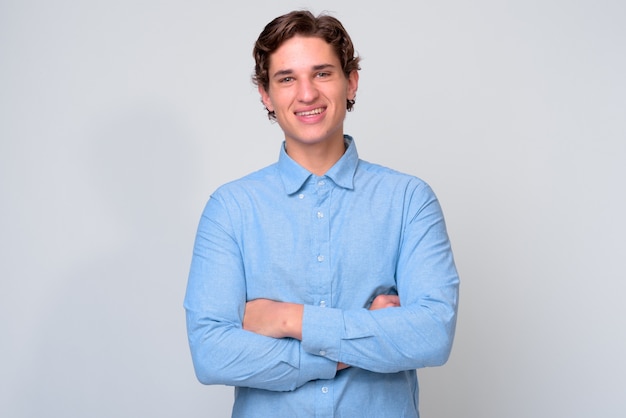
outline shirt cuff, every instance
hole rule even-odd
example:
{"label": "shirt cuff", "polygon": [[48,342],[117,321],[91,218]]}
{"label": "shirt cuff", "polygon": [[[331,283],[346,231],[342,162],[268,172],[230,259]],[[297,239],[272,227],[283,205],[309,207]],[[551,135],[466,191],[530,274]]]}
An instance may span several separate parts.
{"label": "shirt cuff", "polygon": [[331,379],[335,377],[337,370],[337,363],[329,359],[323,357],[310,354],[301,349],[299,373],[297,387],[298,387],[312,380],[325,379]]}
{"label": "shirt cuff", "polygon": [[341,345],[341,340],[344,328],[343,312],[338,309],[305,305],[303,314],[302,325],[302,347],[307,353],[329,359],[335,362],[339,361]]}

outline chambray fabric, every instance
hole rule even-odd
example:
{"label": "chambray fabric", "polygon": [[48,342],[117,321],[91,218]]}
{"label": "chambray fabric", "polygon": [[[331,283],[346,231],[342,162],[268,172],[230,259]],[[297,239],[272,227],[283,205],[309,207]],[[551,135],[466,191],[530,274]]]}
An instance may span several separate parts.
{"label": "chambray fabric", "polygon": [[[192,358],[197,377],[203,383],[236,386],[232,417],[418,417],[418,386],[416,368],[441,365],[448,360],[455,330],[459,282],[440,204],[430,187],[418,178],[359,159],[353,138],[345,135],[346,153],[323,177],[311,174],[288,156],[283,143],[277,163],[217,188],[205,206],[197,232],[184,304]],[[261,336],[241,329],[246,301],[261,298],[304,304],[302,341]],[[401,307],[368,311],[373,298],[380,294],[399,294]],[[337,362],[347,363],[352,367],[336,372]]]}

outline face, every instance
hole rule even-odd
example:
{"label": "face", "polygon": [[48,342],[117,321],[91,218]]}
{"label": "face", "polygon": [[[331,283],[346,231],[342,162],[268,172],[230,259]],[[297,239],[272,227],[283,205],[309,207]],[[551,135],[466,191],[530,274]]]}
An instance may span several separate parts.
{"label": "face", "polygon": [[354,70],[347,79],[342,70],[340,62],[330,45],[320,38],[297,36],[286,41],[270,56],[269,77],[269,90],[258,87],[263,102],[270,111],[274,111],[278,122],[284,132],[288,147],[300,147],[337,141],[343,142],[343,123],[346,113],[346,99],[354,99],[358,84],[358,73]]}

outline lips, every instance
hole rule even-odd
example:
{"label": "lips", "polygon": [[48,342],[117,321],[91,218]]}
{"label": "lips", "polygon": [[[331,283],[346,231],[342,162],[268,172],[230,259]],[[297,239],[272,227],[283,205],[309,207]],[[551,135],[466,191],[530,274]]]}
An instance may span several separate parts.
{"label": "lips", "polygon": [[295,112],[296,117],[297,116],[311,116],[318,115],[324,112],[325,108],[318,108],[307,111],[297,112]]}

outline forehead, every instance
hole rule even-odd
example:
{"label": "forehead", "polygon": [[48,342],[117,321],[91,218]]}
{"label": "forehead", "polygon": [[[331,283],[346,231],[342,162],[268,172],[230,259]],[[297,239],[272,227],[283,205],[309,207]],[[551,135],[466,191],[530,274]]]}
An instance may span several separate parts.
{"label": "forehead", "polygon": [[294,70],[299,69],[304,69],[324,64],[339,65],[339,59],[336,55],[331,45],[321,38],[317,37],[310,37],[296,36],[287,40],[275,51],[270,55],[270,72],[288,69]]}

